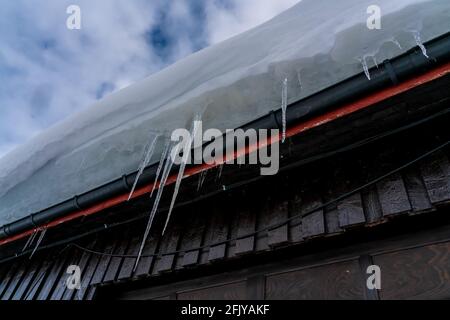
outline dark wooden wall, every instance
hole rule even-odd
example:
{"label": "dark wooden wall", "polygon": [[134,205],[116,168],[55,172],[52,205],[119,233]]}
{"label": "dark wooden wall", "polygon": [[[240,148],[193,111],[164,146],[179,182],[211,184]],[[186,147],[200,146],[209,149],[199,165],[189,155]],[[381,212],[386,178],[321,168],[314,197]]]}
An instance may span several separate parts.
{"label": "dark wooden wall", "polygon": [[[27,299],[48,300],[91,299],[104,292],[101,288],[109,285],[108,290],[132,282],[155,281],[181,275],[185,278],[200,278],[199,272],[216,269],[229,263],[237,264],[245,260],[255,260],[259,255],[271,254],[290,248],[300,248],[295,255],[303,255],[302,246],[327,240],[332,241],[356,232],[364,233],[374,228],[391,224],[400,219],[413,219],[413,215],[432,219],[445,214],[450,202],[450,165],[448,148],[424,159],[420,162],[327,206],[322,205],[404,164],[449,139],[448,116],[440,120],[374,143],[297,168],[292,169],[272,178],[175,210],[166,234],[160,237],[164,215],[160,215],[144,247],[144,256],[134,272],[135,258],[100,255],[73,247],[59,247],[39,252],[31,259],[25,257],[0,264],[0,299],[7,300]],[[338,262],[332,267],[327,263],[320,265],[320,258],[301,268],[294,265],[292,271],[280,270],[254,278],[253,273],[235,279],[224,286],[219,283],[223,290],[205,288],[205,283],[196,284],[201,290],[174,291],[168,295],[173,298],[205,297],[223,294],[226,299],[231,293],[235,299],[250,294],[270,298],[277,296],[300,298],[322,297],[327,298],[364,298],[366,293],[361,288],[361,254],[354,250],[352,258]],[[345,145],[353,138],[364,139],[389,128],[381,127],[390,122],[390,130],[403,124],[422,119],[434,112],[448,110],[448,85],[450,77],[435,87],[423,87],[385,102],[379,112],[361,115],[357,114],[291,139],[284,147],[287,156],[282,161],[294,161],[318,151],[329,151],[328,140],[338,141]],[[386,290],[380,293],[380,298],[421,297],[425,291],[427,297],[445,297],[448,289],[442,279],[447,279],[448,258],[446,245],[435,244],[414,249],[380,254],[371,253],[369,258],[392,272],[385,275]],[[76,241],[79,245],[95,251],[117,255],[136,255],[147,220],[143,219],[137,222],[105,231]],[[82,273],[82,289],[75,292],[66,288],[67,267],[73,264],[80,266]],[[236,238],[295,216],[293,220],[279,228],[218,245],[213,244],[219,241]],[[122,208],[122,215],[135,217],[147,212],[150,204],[140,207],[130,203]],[[218,171],[213,170],[208,173],[205,184],[217,186]],[[188,189],[179,193],[188,197],[197,190],[188,179],[182,185]],[[344,291],[338,290],[334,285],[336,281],[350,284]],[[230,168],[229,177],[240,174],[244,175],[246,171]],[[77,233],[81,233],[88,220],[78,221]],[[106,221],[115,209],[98,215]],[[414,287],[421,288],[428,286],[429,290],[413,293]],[[418,272],[416,267],[424,277],[411,282]],[[401,272],[405,265],[411,265],[412,271]],[[65,234],[71,226],[65,226],[59,234]],[[50,230],[45,239],[50,242],[52,238]],[[160,280],[169,283],[179,282],[174,280]],[[297,284],[287,291],[290,283]],[[238,181],[246,177],[235,176]],[[330,289],[322,292],[321,287]],[[405,290],[393,290],[399,287]]]}
{"label": "dark wooden wall", "polygon": [[[157,286],[151,286],[141,289],[117,291],[116,298],[123,299],[156,300],[240,300],[244,299],[271,300],[349,300],[434,299],[450,299],[450,225],[414,233],[410,233],[397,237],[369,242],[336,250],[326,250],[322,253],[309,255],[299,258],[292,254],[290,259],[285,258],[268,263],[209,276]],[[381,290],[370,290],[366,284],[368,278],[367,269],[369,265],[378,265],[381,271]]]}
{"label": "dark wooden wall", "polygon": [[[144,255],[156,253],[156,257],[143,257],[134,273],[135,258],[100,256],[71,247],[63,251],[53,250],[39,254],[32,259],[24,258],[2,265],[0,269],[0,299],[92,299],[100,285],[128,282],[139,279],[154,279],[171,274],[186,273],[202,267],[213,268],[227,261],[235,261],[291,247],[334,237],[384,224],[393,223],[396,219],[419,215],[435,219],[434,215],[448,207],[450,200],[450,164],[447,153],[439,153],[406,170],[310,215],[293,220],[287,225],[274,230],[216,246],[208,245],[221,240],[233,238],[275,223],[318,207],[323,203],[352,189],[367,178],[362,175],[354,175],[359,170],[353,162],[341,167],[334,175],[327,173],[314,183],[306,175],[290,175],[290,181],[278,192],[265,191],[246,192],[237,197],[223,197],[191,207],[188,212],[176,212],[167,232],[161,239],[159,227],[155,228],[144,248]],[[341,262],[331,268],[327,265],[301,270],[270,275],[266,277],[265,296],[269,298],[280,297],[311,298],[315,297],[332,298],[363,298],[358,262],[359,256],[355,255],[355,259]],[[392,271],[386,273],[386,293],[381,293],[381,298],[405,298],[401,291],[394,291],[397,286],[405,287],[409,295],[418,281],[405,280],[409,273],[394,272],[403,268],[398,262],[410,263],[422,270],[422,274],[431,278],[422,280],[436,292],[436,297],[443,297],[449,289],[438,282],[441,288],[436,288],[433,278],[436,273],[445,278],[448,273],[448,254],[446,245],[435,245],[413,250],[373,256],[374,262]],[[79,243],[87,248],[106,253],[136,255],[145,223],[139,223],[100,233],[95,237],[85,239]],[[75,292],[65,287],[66,270],[70,264],[79,265],[82,271],[82,290]],[[216,297],[221,294],[219,290],[206,289],[196,292],[179,293],[184,299],[194,295]],[[246,278],[227,285],[240,298],[239,292],[246,288]],[[353,284],[347,290],[331,292],[336,280]],[[301,282],[291,290],[280,289],[279,284],[296,283],[296,279]],[[387,169],[379,167],[375,158],[373,167],[381,172]],[[192,250],[168,255],[162,255],[175,250]],[[329,291],[321,292],[322,287],[329,287]],[[287,290],[282,295],[280,290]]]}

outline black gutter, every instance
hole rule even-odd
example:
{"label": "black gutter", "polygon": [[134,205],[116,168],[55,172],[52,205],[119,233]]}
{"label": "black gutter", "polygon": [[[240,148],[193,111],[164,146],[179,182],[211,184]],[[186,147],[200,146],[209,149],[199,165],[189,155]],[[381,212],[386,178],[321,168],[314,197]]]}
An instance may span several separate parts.
{"label": "black gutter", "polygon": [[[424,73],[450,60],[450,32],[425,44],[430,60],[425,57],[420,48],[416,47],[402,55],[391,60],[387,60],[378,68],[370,69],[371,81],[367,79],[364,73],[357,75],[319,92],[289,105],[287,116],[287,127],[299,122],[324,113],[328,110],[355,100],[369,94],[397,84],[415,75]],[[37,227],[76,211],[88,208],[98,203],[119,195],[129,192],[138,173],[134,172],[102,186],[54,206],[7,225],[0,228],[0,240]],[[241,127],[243,129],[279,129],[282,122],[282,112],[280,108]],[[149,184],[154,181],[158,164],[154,164],[146,169],[140,178],[138,187]]]}

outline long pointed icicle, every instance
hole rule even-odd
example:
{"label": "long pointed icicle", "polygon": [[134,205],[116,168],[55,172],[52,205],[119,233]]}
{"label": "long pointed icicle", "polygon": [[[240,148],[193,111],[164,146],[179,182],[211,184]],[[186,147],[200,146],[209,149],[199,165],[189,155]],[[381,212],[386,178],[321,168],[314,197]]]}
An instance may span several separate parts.
{"label": "long pointed icicle", "polygon": [[39,247],[46,233],[47,229],[43,229],[39,237],[34,249],[29,258],[31,260],[35,253]]}
{"label": "long pointed icicle", "polygon": [[303,88],[303,84],[301,72],[299,69],[297,72],[297,77],[299,85],[300,90],[304,89]]}
{"label": "long pointed icicle", "polygon": [[171,217],[171,214],[178,194],[182,179],[183,179],[184,175],[185,168],[190,155],[191,148],[196,135],[199,128],[199,123],[201,120],[201,114],[197,114],[194,118],[191,130],[191,137],[187,143],[182,147],[184,147],[183,151],[184,151],[182,159],[182,163],[181,163],[175,186],[175,190],[174,190],[171,203],[162,234],[164,235]]}
{"label": "long pointed icicle", "polygon": [[393,42],[398,48],[402,50],[403,49],[401,45],[398,40],[394,39],[392,39],[391,42]]}
{"label": "long pointed icicle", "polygon": [[369,81],[370,79],[371,81],[371,77],[369,69],[367,63],[365,55],[360,61],[361,63],[365,74]]}
{"label": "long pointed icicle", "polygon": [[158,141],[159,136],[156,136],[146,147],[144,152],[144,156],[139,167],[139,169],[132,188],[129,195],[128,200],[129,201],[133,195],[138,182],[144,170],[149,164],[153,155],[156,145],[157,139]]}
{"label": "long pointed icicle", "polygon": [[34,241],[34,239],[35,239],[38,232],[35,229],[32,234],[28,239],[21,252],[23,252],[27,249],[28,249],[29,245],[30,247]]}
{"label": "long pointed icicle", "polygon": [[144,234],[143,239],[141,243],[140,248],[135,264],[134,271],[136,271],[139,262],[146,242],[148,238],[153,222],[155,216],[158,209],[160,200],[161,200],[162,194],[171,170],[173,165],[173,160],[172,162],[171,156],[172,152],[176,153],[179,149],[179,145],[175,145],[174,147],[170,148],[170,152],[166,155],[164,169],[160,181],[158,190],[155,199]]}
{"label": "long pointed icicle", "polygon": [[202,171],[199,177],[198,185],[197,187],[197,191],[198,193],[201,189],[203,185],[206,178],[207,172],[209,171]]}
{"label": "long pointed icicle", "polygon": [[288,80],[286,77],[283,82],[282,89],[282,143],[284,143],[286,139],[286,135],[287,117],[287,107],[288,91],[287,93],[288,87]]}
{"label": "long pointed icicle", "polygon": [[216,181],[220,180],[222,175],[223,171],[224,164],[221,164],[218,168],[217,176],[216,177]]}
{"label": "long pointed icicle", "polygon": [[375,56],[372,56],[373,61],[376,67],[379,68],[379,65],[377,60]]}
{"label": "long pointed icicle", "polygon": [[164,148],[157,170],[155,179],[150,196],[150,198],[152,198],[160,175],[162,171],[164,163],[167,157],[167,155],[170,149],[170,139],[168,139],[165,144]]}

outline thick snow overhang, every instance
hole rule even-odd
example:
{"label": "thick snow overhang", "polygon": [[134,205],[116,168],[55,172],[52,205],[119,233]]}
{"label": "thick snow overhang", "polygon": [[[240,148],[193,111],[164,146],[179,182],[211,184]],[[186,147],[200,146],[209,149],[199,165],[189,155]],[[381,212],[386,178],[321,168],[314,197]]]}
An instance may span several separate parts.
{"label": "thick snow overhang", "polygon": [[[222,129],[239,127],[268,128],[278,127],[281,122],[280,100],[282,79],[289,79],[290,104],[288,111],[289,136],[369,105],[377,101],[448,73],[449,45],[448,37],[434,38],[449,30],[448,22],[450,6],[447,1],[416,1],[382,2],[381,6],[385,8],[384,27],[381,31],[368,30],[365,25],[367,1],[353,1],[330,3],[330,12],[317,13],[320,8],[311,1],[304,1],[268,23],[217,46],[204,50],[137,85],[111,96],[89,110],[55,127],[4,158],[0,165],[4,170],[0,178],[2,182],[0,215],[5,225],[0,230],[0,237],[3,243],[31,234],[31,229],[38,227],[49,227],[97,212],[125,201],[136,174],[122,175],[135,170],[151,130],[162,132],[169,128],[186,127],[196,112],[207,105],[204,121],[208,126]],[[145,171],[135,198],[148,192],[156,170],[156,164]],[[83,157],[88,157],[92,162],[86,170],[75,170]],[[368,68],[369,57],[385,62],[379,67]],[[187,170],[187,176],[198,173],[208,168],[196,167]],[[356,101],[347,105],[347,110],[331,111],[334,107]],[[350,12],[362,12],[356,18],[348,19]],[[408,82],[404,81],[420,74],[424,76]],[[259,48],[254,55],[245,53],[254,51],[255,46]],[[298,34],[307,29],[305,38]],[[422,43],[417,36],[424,40],[435,40]],[[322,41],[316,41],[319,35],[324,37]],[[44,179],[46,194],[42,194]],[[369,98],[357,100],[370,94]],[[364,63],[358,62],[359,56]]]}
{"label": "thick snow overhang", "polygon": [[[135,179],[135,175],[125,176],[109,185],[87,193],[65,204],[43,211],[48,221],[38,226],[32,225],[40,218],[38,214],[19,221],[16,225],[6,226],[12,229],[4,230],[4,238],[0,240],[0,246],[33,234],[37,227],[44,229],[57,227],[62,224],[99,213],[105,212],[122,204],[127,207],[127,201],[130,189],[130,185]],[[320,102],[325,98],[331,107],[323,112],[316,114],[312,112],[297,119],[289,117],[288,121],[290,125],[287,131],[287,138],[294,138],[301,133],[306,133],[310,130],[361,111],[398,96],[429,83],[433,83],[442,79],[447,78],[450,73],[450,62],[434,68],[430,71],[393,86],[391,85],[355,100],[346,95],[339,97],[343,100],[326,99],[326,95],[320,95]],[[133,200],[149,193],[153,188],[153,184],[156,167],[154,166],[146,169],[137,190],[133,196]],[[252,123],[253,128],[259,123],[269,125],[270,120],[274,126],[280,121],[281,114],[273,113]],[[185,179],[207,170],[212,169],[215,165],[203,165],[199,166],[190,166],[186,171]],[[330,96],[339,96],[339,92],[350,92],[349,88],[336,86],[341,89]],[[423,71],[423,65],[417,64],[418,60],[412,59],[410,55],[406,57]],[[176,179],[176,175],[171,175],[166,184],[173,184]],[[390,81],[398,81],[403,73],[395,73],[395,79],[391,77]],[[93,205],[79,208],[84,204],[85,199],[92,201]],[[200,201],[205,196],[188,194],[188,197],[199,197],[195,201]],[[420,60],[420,51],[410,52]],[[240,185],[251,182],[255,179],[243,180]],[[388,62],[395,71],[396,62]],[[289,107],[295,110],[298,105],[294,104]],[[192,202],[188,201],[179,205],[185,205]],[[343,103],[349,99],[350,103]],[[214,192],[207,197],[218,193]],[[379,75],[384,74],[380,70]],[[32,229],[26,231],[27,227]],[[351,83],[353,88],[355,83]]]}

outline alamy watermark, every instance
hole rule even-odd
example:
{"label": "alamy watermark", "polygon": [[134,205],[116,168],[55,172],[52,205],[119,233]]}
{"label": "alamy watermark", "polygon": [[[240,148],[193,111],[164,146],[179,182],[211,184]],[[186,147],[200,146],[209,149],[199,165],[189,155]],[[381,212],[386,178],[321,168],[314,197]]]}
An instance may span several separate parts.
{"label": "alamy watermark", "polygon": [[366,271],[367,275],[369,275],[366,282],[367,288],[370,290],[381,290],[381,268],[377,265],[372,265],[368,267]]}
{"label": "alamy watermark", "polygon": [[381,28],[381,10],[380,6],[376,5],[370,5],[367,9],[367,14],[371,15],[367,18],[367,28],[370,30],[380,30]]}
{"label": "alamy watermark", "polygon": [[69,16],[67,17],[66,24],[67,29],[72,30],[80,30],[81,28],[81,8],[77,5],[71,5],[67,7],[66,12]]}
{"label": "alamy watermark", "polygon": [[81,288],[81,270],[79,266],[77,265],[69,265],[66,272],[68,275],[68,277],[66,281],[66,287],[70,290],[80,290]]}
{"label": "alamy watermark", "polygon": [[279,170],[280,154],[279,150],[280,130],[276,129],[260,129],[262,130],[250,129],[246,130],[240,129],[226,130],[224,135],[220,129],[209,129],[203,132],[203,126],[202,121],[195,121],[193,127],[196,128],[193,132],[183,128],[174,130],[171,136],[171,140],[177,144],[171,151],[171,158],[174,164],[194,164],[198,165],[203,164],[215,165],[220,164],[261,165],[260,171],[261,175],[273,175],[277,174]]}

